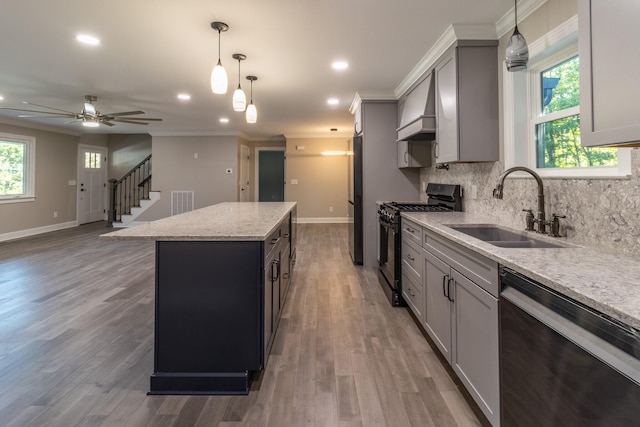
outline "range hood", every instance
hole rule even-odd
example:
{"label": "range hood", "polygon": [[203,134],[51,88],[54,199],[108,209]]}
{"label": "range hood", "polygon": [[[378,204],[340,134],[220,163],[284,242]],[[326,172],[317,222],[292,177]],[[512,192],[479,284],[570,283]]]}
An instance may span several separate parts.
{"label": "range hood", "polygon": [[400,122],[397,131],[397,137],[398,141],[414,140],[433,141],[436,137],[435,89],[435,83],[434,72],[432,71],[416,86],[408,92],[404,101],[400,105]]}

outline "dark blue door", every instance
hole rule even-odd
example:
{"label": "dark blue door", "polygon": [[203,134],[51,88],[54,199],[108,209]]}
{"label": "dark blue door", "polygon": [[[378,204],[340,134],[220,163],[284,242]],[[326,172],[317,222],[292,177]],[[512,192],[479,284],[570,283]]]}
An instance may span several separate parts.
{"label": "dark blue door", "polygon": [[285,181],[284,170],[284,151],[259,151],[259,201],[284,201],[284,185]]}

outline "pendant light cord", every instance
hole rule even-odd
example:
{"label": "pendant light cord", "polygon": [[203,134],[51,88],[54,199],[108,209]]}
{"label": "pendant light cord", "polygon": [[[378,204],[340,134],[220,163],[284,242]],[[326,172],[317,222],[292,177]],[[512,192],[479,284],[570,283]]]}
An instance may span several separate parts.
{"label": "pendant light cord", "polygon": [[518,20],[517,7],[517,0],[515,0],[515,7],[514,5],[515,11],[515,27],[517,31]]}

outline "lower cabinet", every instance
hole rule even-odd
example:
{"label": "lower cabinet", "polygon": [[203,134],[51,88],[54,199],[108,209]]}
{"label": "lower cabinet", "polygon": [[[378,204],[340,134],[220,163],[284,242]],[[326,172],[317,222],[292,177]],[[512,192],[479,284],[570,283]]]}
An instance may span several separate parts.
{"label": "lower cabinet", "polygon": [[468,249],[424,229],[421,252],[422,267],[412,268],[410,264],[418,249],[412,241],[403,240],[403,270],[402,283],[403,295],[408,305],[425,330],[492,425],[497,426],[500,421],[499,405],[498,272],[496,263]]}

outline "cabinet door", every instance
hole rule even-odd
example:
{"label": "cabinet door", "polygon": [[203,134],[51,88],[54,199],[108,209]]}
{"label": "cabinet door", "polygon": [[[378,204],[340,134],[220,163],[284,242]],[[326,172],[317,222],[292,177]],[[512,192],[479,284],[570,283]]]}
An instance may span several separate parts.
{"label": "cabinet door", "polygon": [[425,300],[424,325],[427,332],[431,337],[446,359],[451,363],[451,356],[452,352],[451,345],[452,341],[451,336],[452,330],[451,326],[452,322],[451,303],[445,294],[450,292],[452,288],[449,283],[450,275],[450,270],[449,266],[430,253],[426,251],[424,268],[426,297]]}
{"label": "cabinet door", "polygon": [[273,324],[273,278],[275,273],[274,268],[276,268],[272,260],[269,260],[269,262],[264,269],[264,314],[263,319],[264,329],[263,344],[264,348],[263,361],[263,369],[265,369],[272,342]]}
{"label": "cabinet door", "polygon": [[436,106],[437,128],[435,153],[436,163],[442,163],[458,161],[458,93],[455,50],[448,54],[445,58],[436,68]]}
{"label": "cabinet door", "polygon": [[399,168],[403,168],[410,167],[409,150],[409,141],[397,141],[398,154],[397,159]]}
{"label": "cabinet door", "polygon": [[453,306],[453,342],[452,367],[466,388],[492,424],[497,425],[499,421],[499,358],[498,335],[498,300],[461,274],[455,270],[451,268],[451,276],[455,283],[455,294]]}
{"label": "cabinet door", "polygon": [[579,34],[581,113],[581,142],[583,146],[592,146],[621,144],[640,141],[640,106],[637,101],[640,96],[640,85],[638,84],[636,71],[640,65],[640,55],[638,55],[638,40],[640,40],[640,27],[637,20],[640,15],[640,2],[625,0],[596,1],[590,0],[578,0]]}

